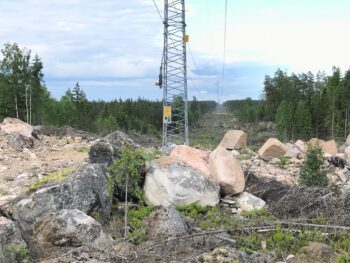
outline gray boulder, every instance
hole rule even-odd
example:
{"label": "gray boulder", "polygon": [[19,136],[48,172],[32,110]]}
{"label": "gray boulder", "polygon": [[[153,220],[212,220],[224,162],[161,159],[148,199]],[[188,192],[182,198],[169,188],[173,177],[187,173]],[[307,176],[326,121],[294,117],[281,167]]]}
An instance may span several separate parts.
{"label": "gray boulder", "polygon": [[160,164],[156,161],[152,162],[151,167],[146,176],[144,187],[144,192],[146,199],[146,203],[150,205],[161,205],[167,207],[167,206],[185,204],[197,203],[204,206],[210,205],[211,206],[216,205],[219,201],[219,196],[220,188],[218,184],[210,179],[204,176],[192,168],[175,162],[172,163],[171,160],[163,160],[164,164]]}
{"label": "gray boulder", "polygon": [[107,142],[105,141],[102,141],[98,142],[92,146],[91,147],[89,153],[89,158],[91,163],[109,163],[113,160],[114,156],[114,151],[113,147]]}
{"label": "gray boulder", "polygon": [[91,217],[77,209],[70,210],[66,209],[60,210],[62,211],[46,214],[35,223],[34,230],[34,238],[44,243],[49,243],[55,246],[64,247],[76,247],[87,246],[101,249],[105,249],[114,245],[113,238],[105,233],[100,223]]}
{"label": "gray boulder", "polygon": [[169,208],[162,207],[155,211],[146,219],[145,224],[149,238],[153,240],[160,240],[168,237],[172,237],[186,234],[189,230],[182,216],[177,211],[174,207],[167,207]]}
{"label": "gray boulder", "polygon": [[34,143],[34,141],[32,138],[26,137],[20,134],[16,133],[10,133],[4,135],[4,138],[8,145],[9,145],[14,149],[18,151],[20,151],[24,148],[29,148],[33,147]]}
{"label": "gray boulder", "polygon": [[262,209],[265,207],[266,203],[265,201],[247,192],[243,192],[236,197],[235,198],[236,201],[242,211],[252,211],[258,209]]}
{"label": "gray boulder", "polygon": [[115,160],[119,158],[121,153],[120,150],[123,147],[130,146],[136,148],[141,147],[136,144],[124,133],[120,131],[116,131],[108,135],[99,141],[90,148],[89,154],[90,162],[93,163],[106,163],[108,164]]}
{"label": "gray boulder", "polygon": [[110,214],[112,201],[112,197],[108,193],[108,173],[105,166],[100,164],[90,164],[85,166],[84,166],[70,175],[62,182],[57,183],[38,190],[24,199],[14,204],[11,213],[13,219],[19,222],[22,228],[26,232],[32,230],[32,227],[35,220],[45,214],[59,211],[63,209],[78,209],[87,214],[98,213],[102,219],[107,219]]}
{"label": "gray boulder", "polygon": [[13,221],[4,217],[0,217],[0,263],[13,263],[26,262],[28,255],[27,244],[23,239],[21,233],[19,229]]}

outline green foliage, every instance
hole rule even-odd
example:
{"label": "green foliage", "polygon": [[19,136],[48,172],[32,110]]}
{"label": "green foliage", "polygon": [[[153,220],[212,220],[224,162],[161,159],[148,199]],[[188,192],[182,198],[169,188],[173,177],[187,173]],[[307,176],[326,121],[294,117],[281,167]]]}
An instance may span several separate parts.
{"label": "green foliage", "polygon": [[288,164],[288,161],[291,159],[288,157],[282,157],[275,163],[281,168]]}
{"label": "green foliage", "polygon": [[348,255],[340,255],[337,259],[337,263],[349,263],[350,261],[350,256]]}
{"label": "green foliage", "polygon": [[123,147],[121,150],[121,154],[120,158],[110,165],[108,169],[111,175],[108,179],[109,185],[109,194],[116,196],[120,200],[124,200],[125,192],[125,187],[128,183],[128,198],[143,202],[144,198],[143,191],[141,185],[144,178],[142,174],[142,170],[145,162],[141,151],[131,147]]}
{"label": "green foliage", "polygon": [[134,209],[129,210],[128,223],[128,225],[132,231],[128,232],[127,238],[132,240],[135,244],[139,244],[143,242],[147,239],[146,232],[144,228],[144,222],[145,218],[149,216],[154,210],[154,206],[141,206],[140,208]]}
{"label": "green foliage", "polygon": [[188,205],[180,205],[176,206],[176,208],[179,212],[188,217],[190,217],[193,219],[197,220],[201,218],[211,212],[217,212],[218,210],[218,208],[217,207],[205,206],[201,206],[195,203]]}
{"label": "green foliage", "polygon": [[74,172],[76,168],[72,167],[68,167],[66,168],[65,168],[61,171],[54,172],[37,180],[30,185],[29,188],[29,192],[33,192],[37,190],[37,188],[50,182],[59,181],[63,181],[67,175],[68,175]]}
{"label": "green foliage", "polygon": [[274,221],[274,219],[269,211],[262,209],[254,209],[256,210],[248,211],[243,211],[241,212],[241,216],[255,221],[256,222],[270,222]]}
{"label": "green foliage", "polygon": [[5,245],[3,249],[5,257],[6,256],[14,256],[17,260],[21,261],[29,257],[28,249],[20,245],[12,243],[9,244]]}
{"label": "green foliage", "polygon": [[243,100],[236,100],[226,101],[223,105],[231,112],[235,113],[235,115],[238,119],[239,121],[244,122],[256,122],[262,119],[263,115],[263,101],[259,100],[252,100],[251,98],[247,98]]}
{"label": "green foliage", "polygon": [[333,73],[328,76],[323,72],[318,72],[316,77],[310,72],[297,75],[293,74],[289,75],[281,70],[278,69],[273,77],[269,76],[265,77],[263,94],[265,99],[264,106],[263,119],[267,120],[276,121],[279,137],[285,140],[308,139],[311,137],[316,137],[325,139],[329,138],[344,137],[349,132],[350,124],[350,70],[348,70],[342,75],[339,68],[333,68]]}
{"label": "green foliage", "polygon": [[318,145],[313,146],[309,144],[305,160],[300,170],[300,184],[307,186],[315,186],[324,187],[328,186],[328,180],[327,175],[324,169],[323,155],[322,148]]}

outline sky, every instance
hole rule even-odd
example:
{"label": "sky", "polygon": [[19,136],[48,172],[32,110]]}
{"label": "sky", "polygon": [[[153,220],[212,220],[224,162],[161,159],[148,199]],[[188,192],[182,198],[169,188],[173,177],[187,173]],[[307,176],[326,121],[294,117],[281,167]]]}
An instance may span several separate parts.
{"label": "sky", "polygon": [[[188,96],[203,100],[217,100],[242,99],[248,97],[258,99],[261,95],[265,75],[273,75],[278,68],[294,73],[323,70],[330,74],[332,66],[338,66],[344,71],[350,67],[350,15],[350,0],[228,0],[226,53],[225,60],[225,77],[223,77],[225,0],[186,0],[186,12],[187,32],[190,37],[188,57]],[[159,72],[163,41],[163,24],[151,0],[4,0],[0,0],[0,45],[15,42],[40,56],[44,64],[45,83],[54,98],[60,98],[68,88],[73,88],[78,81],[90,100],[106,100],[134,98],[162,99],[162,91],[154,85]],[[163,13],[163,0],[156,0],[159,9]],[[217,85],[221,96],[217,98]]]}

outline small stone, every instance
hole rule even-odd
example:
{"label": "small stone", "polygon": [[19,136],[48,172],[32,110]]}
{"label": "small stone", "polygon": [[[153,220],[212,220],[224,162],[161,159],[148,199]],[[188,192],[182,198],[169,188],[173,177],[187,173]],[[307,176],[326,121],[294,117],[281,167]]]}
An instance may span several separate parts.
{"label": "small stone", "polygon": [[81,143],[82,141],[82,137],[75,137],[74,140],[76,143]]}

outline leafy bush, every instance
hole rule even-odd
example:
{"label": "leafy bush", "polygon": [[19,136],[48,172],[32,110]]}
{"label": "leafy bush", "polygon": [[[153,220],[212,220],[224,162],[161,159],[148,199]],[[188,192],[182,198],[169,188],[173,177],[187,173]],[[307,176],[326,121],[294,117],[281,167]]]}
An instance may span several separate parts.
{"label": "leafy bush", "polygon": [[201,206],[195,203],[188,205],[178,205],[176,208],[180,213],[184,215],[193,219],[197,220],[208,214],[210,212],[215,212],[219,209],[217,207],[205,206]]}
{"label": "leafy bush", "polygon": [[322,148],[318,145],[313,146],[309,145],[304,163],[300,171],[300,184],[310,187],[313,186],[323,187],[327,187],[328,183],[328,179],[326,173],[324,169],[323,155]]}
{"label": "leafy bush", "polygon": [[13,255],[17,260],[21,261],[27,258],[28,256],[28,249],[24,247],[17,244],[11,243],[4,246],[4,255],[7,256],[11,256]]}
{"label": "leafy bush", "polygon": [[132,209],[129,211],[128,224],[129,228],[130,227],[131,231],[129,231],[127,237],[132,240],[135,244],[139,244],[146,240],[147,239],[146,232],[144,229],[144,222],[145,218],[149,216],[154,210],[154,206],[143,206],[136,209]]}
{"label": "leafy bush", "polygon": [[130,199],[139,201],[143,202],[144,199],[142,187],[141,186],[143,182],[144,178],[142,174],[142,169],[144,165],[144,159],[140,150],[135,149],[131,147],[123,147],[121,150],[121,154],[120,158],[113,163],[111,165],[108,169],[111,174],[109,178],[109,192],[120,200],[124,200],[126,192],[126,187],[127,185],[128,197]]}

